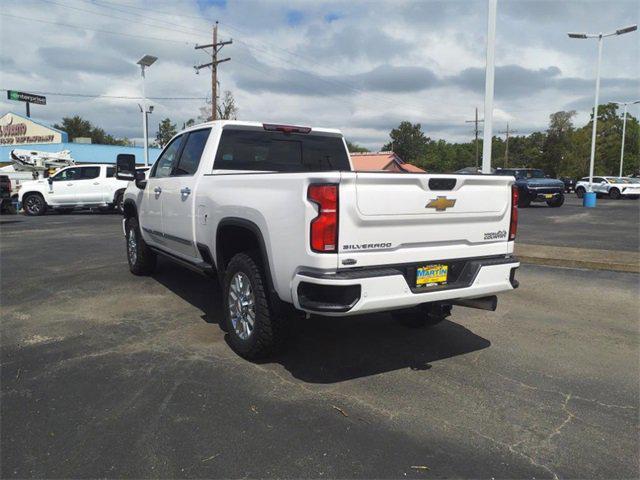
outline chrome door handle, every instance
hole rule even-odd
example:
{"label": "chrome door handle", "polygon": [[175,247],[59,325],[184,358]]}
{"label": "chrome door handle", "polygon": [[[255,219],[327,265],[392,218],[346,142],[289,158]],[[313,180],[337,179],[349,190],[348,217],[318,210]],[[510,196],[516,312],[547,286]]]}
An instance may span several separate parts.
{"label": "chrome door handle", "polygon": [[191,191],[189,187],[185,187],[181,189],[180,192],[183,195],[188,195],[192,192]]}
{"label": "chrome door handle", "polygon": [[98,185],[101,183],[97,182],[94,182],[93,185]]}
{"label": "chrome door handle", "polygon": [[162,190],[161,187],[158,186],[154,188],[154,193],[159,194],[163,191]]}
{"label": "chrome door handle", "polygon": [[68,183],[65,185],[69,186],[73,186],[73,183]]}

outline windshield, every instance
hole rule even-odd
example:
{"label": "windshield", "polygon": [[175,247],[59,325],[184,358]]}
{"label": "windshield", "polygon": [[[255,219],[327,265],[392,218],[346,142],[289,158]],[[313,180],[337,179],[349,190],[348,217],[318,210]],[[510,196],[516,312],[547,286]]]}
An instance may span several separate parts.
{"label": "windshield", "polygon": [[528,178],[526,179],[535,178],[545,178],[545,173],[541,170],[535,169],[533,170],[518,170],[517,173],[517,177],[520,178]]}

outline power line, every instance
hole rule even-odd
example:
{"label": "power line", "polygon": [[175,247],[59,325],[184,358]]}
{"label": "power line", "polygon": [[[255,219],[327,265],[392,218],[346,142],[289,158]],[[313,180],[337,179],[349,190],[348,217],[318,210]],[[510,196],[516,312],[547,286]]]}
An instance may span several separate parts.
{"label": "power line", "polygon": [[196,44],[190,41],[156,37],[146,36],[106,30],[90,28],[73,24],[43,20],[39,19],[4,13],[0,13],[0,16],[13,18],[35,22],[68,27],[88,31],[92,31],[111,35],[145,39],[152,40],[176,43],[192,45]]}
{"label": "power line", "polygon": [[[145,98],[140,96],[119,96],[113,95],[91,94],[69,93],[38,91],[31,91],[30,93],[41,95],[70,97],[87,98],[121,99],[130,100],[141,100]],[[146,97],[147,99],[154,100],[206,100],[206,97]],[[6,92],[8,89],[0,89],[0,91]]]}

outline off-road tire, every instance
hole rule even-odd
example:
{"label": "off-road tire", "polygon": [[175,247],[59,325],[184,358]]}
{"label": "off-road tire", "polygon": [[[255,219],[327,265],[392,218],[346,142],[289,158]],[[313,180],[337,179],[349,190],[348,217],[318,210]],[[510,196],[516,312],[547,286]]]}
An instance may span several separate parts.
{"label": "off-road tire", "polygon": [[43,215],[45,212],[46,214],[47,206],[46,202],[41,194],[37,193],[29,193],[24,196],[23,201],[23,210],[25,215],[32,216],[38,216]]}
{"label": "off-road tire", "polygon": [[421,306],[413,308],[400,310],[391,312],[392,317],[400,324],[409,328],[422,328],[431,327],[441,322],[447,318],[449,314],[438,314],[431,312],[426,308]]}
{"label": "off-road tire", "polygon": [[[227,332],[229,344],[238,355],[250,361],[258,360],[272,355],[278,352],[283,346],[287,331],[286,320],[279,308],[272,304],[278,301],[270,297],[263,266],[256,251],[236,254],[230,261],[226,269],[223,282],[223,299],[224,323],[223,330]],[[229,302],[230,298],[231,283],[237,272],[241,272],[248,278],[254,298],[254,323],[252,333],[245,339],[241,338],[232,325]]]}
{"label": "off-road tire", "polygon": [[586,193],[586,190],[582,187],[577,187],[575,191],[577,198],[583,198],[584,194]]}
{"label": "off-road tire", "polygon": [[553,199],[546,202],[548,206],[553,208],[557,208],[563,205],[565,200],[564,194],[561,194]]}
{"label": "off-road tire", "polygon": [[612,199],[616,200],[620,199],[622,195],[621,194],[618,188],[611,188],[609,191],[609,198]]}
{"label": "off-road tire", "polygon": [[[157,255],[151,250],[142,237],[140,231],[137,217],[132,217],[127,220],[125,225],[126,233],[127,258],[130,270],[133,274],[141,276],[153,273],[155,269],[157,261]],[[131,250],[133,246],[131,242],[131,236],[134,236],[136,252],[134,256]]]}

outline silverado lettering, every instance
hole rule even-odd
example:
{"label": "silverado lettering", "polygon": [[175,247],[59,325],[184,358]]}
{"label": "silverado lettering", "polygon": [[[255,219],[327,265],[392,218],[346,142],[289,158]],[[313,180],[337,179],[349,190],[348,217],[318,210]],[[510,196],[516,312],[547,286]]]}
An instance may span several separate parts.
{"label": "silverado lettering", "polygon": [[376,249],[380,249],[391,248],[392,244],[390,243],[373,243],[369,244],[351,244],[343,245],[343,250],[361,250]]}

